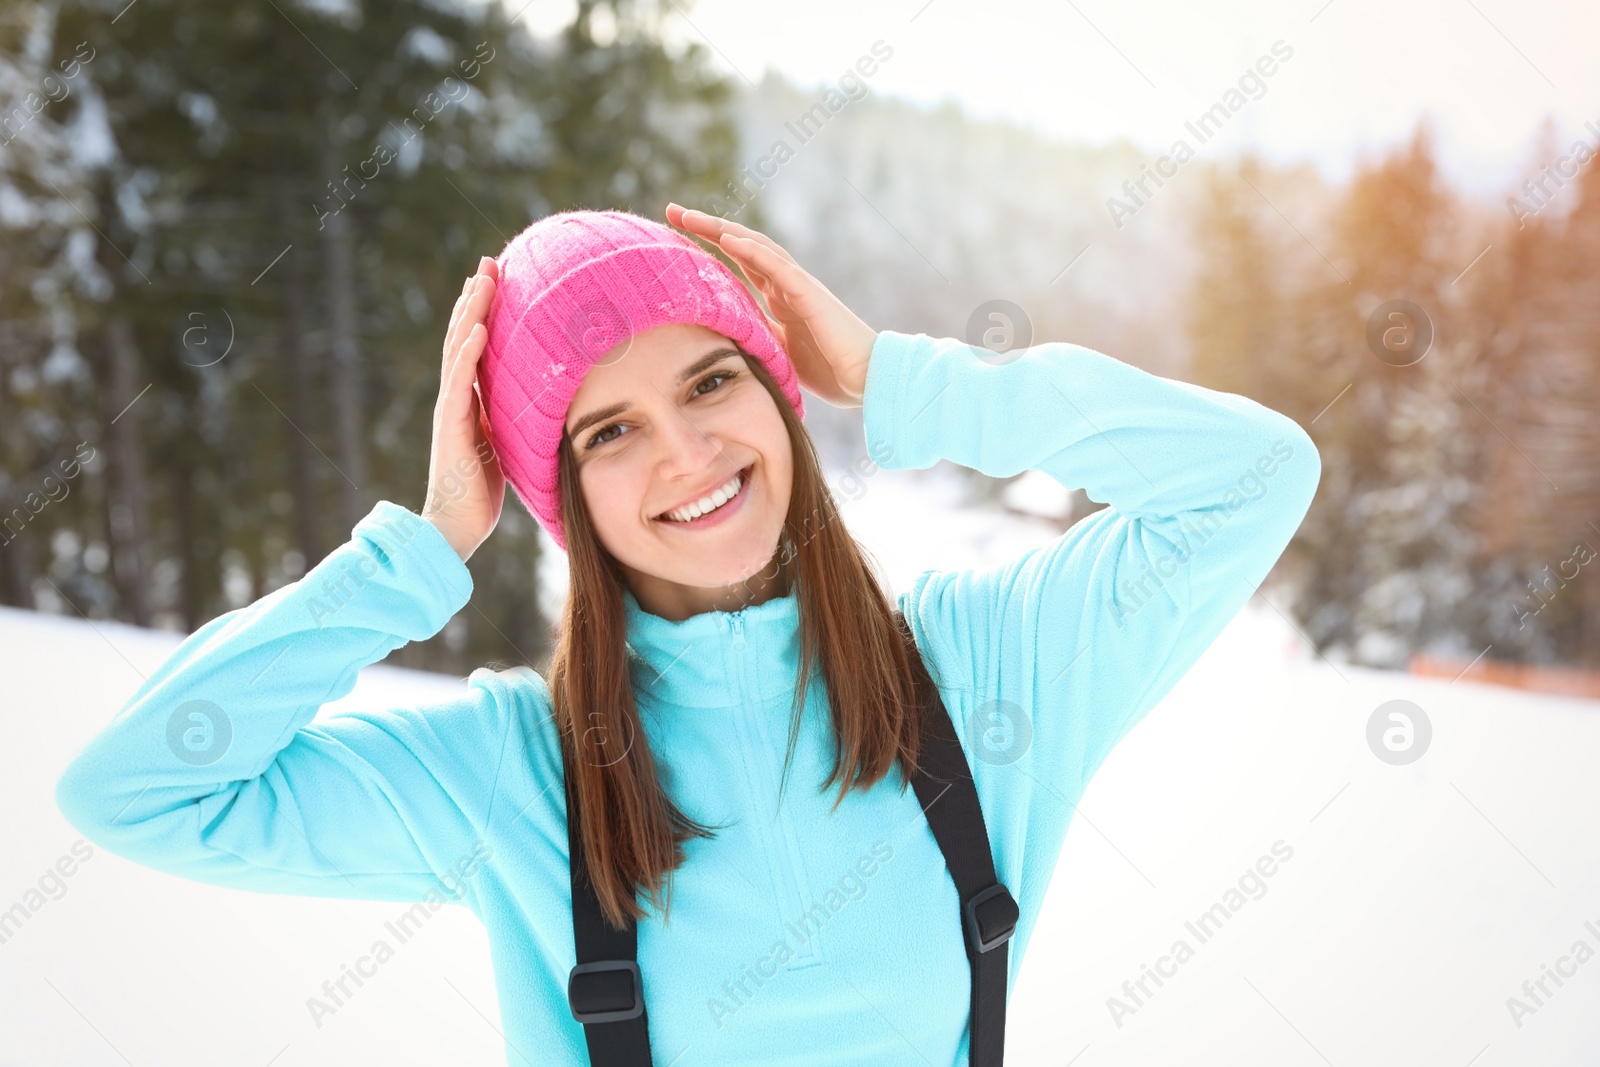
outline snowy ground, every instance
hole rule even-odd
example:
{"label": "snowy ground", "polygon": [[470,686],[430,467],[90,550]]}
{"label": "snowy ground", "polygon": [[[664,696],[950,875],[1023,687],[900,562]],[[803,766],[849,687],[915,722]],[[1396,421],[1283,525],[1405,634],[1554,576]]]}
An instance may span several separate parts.
{"label": "snowy ground", "polygon": [[[1275,609],[1257,597],[1169,696],[1114,752],[1091,784],[1071,828],[1008,1015],[1007,1064],[1094,1067],[1128,1064],[1377,1067],[1600,1064],[1600,864],[1594,816],[1600,807],[1600,703],[1332,665],[1312,655]],[[210,887],[155,873],[95,848],[0,947],[0,1067],[133,1065],[504,1064],[486,938],[466,909],[445,908],[318,1028],[305,1001],[378,939],[401,905],[276,897]],[[176,635],[0,610],[0,655],[10,687],[0,768],[5,835],[0,857],[0,911],[22,902],[79,840],[52,803],[58,771],[176,645]],[[898,592],[919,570],[1004,558],[1051,537],[1049,527],[953,510],[953,496],[913,472],[877,472],[844,514]],[[1379,704],[1402,697],[1423,707],[1434,729],[1427,755],[1406,767],[1381,762],[1366,743],[1367,721]],[[461,679],[372,667],[338,708],[460,692]],[[1123,990],[1182,939],[1193,950],[1136,998]],[[1233,904],[1227,924],[1203,941],[1187,928],[1216,903]],[[1521,988],[1547,969],[1566,972],[1535,1004]],[[1240,881],[1278,848],[1272,875]],[[1535,1010],[1515,1020],[1506,1001],[1515,995]],[[1113,1017],[1111,997],[1135,1010]]]}

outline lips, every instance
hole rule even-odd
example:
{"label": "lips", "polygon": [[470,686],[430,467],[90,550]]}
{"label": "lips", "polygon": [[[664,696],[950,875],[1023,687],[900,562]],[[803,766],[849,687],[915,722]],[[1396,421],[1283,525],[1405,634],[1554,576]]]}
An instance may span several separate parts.
{"label": "lips", "polygon": [[[704,498],[712,496],[712,494],[730,481],[731,477],[707,488],[691,498],[660,513],[655,517],[656,521],[675,522],[671,517],[672,513],[689,506]],[[739,491],[743,492],[747,486],[753,469],[753,463],[737,470],[736,474],[741,482]]]}

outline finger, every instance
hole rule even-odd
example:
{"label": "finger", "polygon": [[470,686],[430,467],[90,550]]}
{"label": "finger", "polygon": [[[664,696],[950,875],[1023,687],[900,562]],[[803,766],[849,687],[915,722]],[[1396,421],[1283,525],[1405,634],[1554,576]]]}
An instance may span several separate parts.
{"label": "finger", "polygon": [[787,316],[794,317],[794,308],[783,289],[777,285],[765,274],[746,263],[740,266],[750,276],[760,298],[758,305],[770,324],[780,321]]}
{"label": "finger", "polygon": [[719,248],[727,254],[735,266],[758,292],[763,297],[770,301],[777,288],[769,276],[752,262],[747,256],[733,251],[724,244],[719,244]]}
{"label": "finger", "polygon": [[[469,309],[475,295],[481,293],[484,284],[492,285],[498,277],[498,263],[490,257],[484,256],[480,258],[477,271],[466,279],[462,292],[452,312],[450,323],[447,329],[446,340],[447,346],[454,342],[460,335],[457,331],[464,329],[461,320],[463,315],[471,317],[472,313]],[[482,282],[485,278],[490,280],[486,283]]]}
{"label": "finger", "polygon": [[450,335],[455,328],[460,314],[460,310],[467,298],[473,278],[468,277],[464,283],[461,292],[453,306],[447,325],[444,348],[448,352]]}
{"label": "finger", "polygon": [[447,364],[456,345],[456,339],[459,329],[462,310],[468,301],[475,275],[466,279],[461,293],[453,306],[443,344],[443,351]]}
{"label": "finger", "polygon": [[455,321],[453,331],[449,336],[451,345],[458,346],[465,335],[469,331],[474,320],[473,306],[486,281],[481,274],[475,274],[469,281],[467,289],[460,301],[460,308]]}
{"label": "finger", "polygon": [[482,399],[481,390],[477,381],[473,384],[474,400],[474,413],[476,418],[479,459],[492,476],[498,476],[500,472],[497,454],[494,449],[490,425],[485,404]]}
{"label": "finger", "polygon": [[801,304],[807,302],[809,275],[790,260],[784,259],[765,245],[752,239],[729,234],[722,238],[720,245],[745,269],[763,277],[768,288],[777,296],[784,299],[799,313]]}
{"label": "finger", "polygon": [[738,237],[754,241],[772,252],[780,258],[793,265],[798,265],[794,257],[768,235],[733,221],[723,220],[724,231]]}
{"label": "finger", "polygon": [[478,358],[485,346],[487,335],[487,328],[482,323],[474,323],[457,349],[447,371],[441,399],[441,415],[448,421],[465,420],[469,415]]}
{"label": "finger", "polygon": [[725,233],[757,241],[790,263],[796,263],[793,257],[775,241],[765,234],[736,222],[690,209],[682,212],[680,225],[706,237],[714,243],[719,243],[720,236]]}
{"label": "finger", "polygon": [[475,386],[478,365],[487,346],[487,324],[481,321],[476,321],[464,339],[461,348],[460,360],[463,368],[462,373],[466,377],[469,387]]}
{"label": "finger", "polygon": [[462,313],[469,323],[473,322],[487,324],[486,317],[487,310],[492,302],[496,288],[495,279],[487,275],[481,275],[469,297],[467,304]]}
{"label": "finger", "polygon": [[484,275],[475,275],[459,313],[449,343],[459,344],[471,330],[473,324],[483,322],[488,305],[492,298],[495,284],[493,280]]}
{"label": "finger", "polygon": [[756,249],[765,248],[748,239],[743,239],[731,234],[724,234],[716,243],[719,250],[725,254],[769,300],[782,289],[772,276],[772,260],[760,261],[755,254]]}
{"label": "finger", "polygon": [[[748,263],[735,258],[729,248],[721,243],[721,239],[724,235],[721,228],[721,222],[713,217],[706,216],[697,224],[699,230],[691,230],[691,235],[712,247],[725,256],[733,260],[733,265],[738,268],[753,287],[760,288],[756,273],[747,269]],[[705,223],[704,218],[711,218],[711,223]],[[688,214],[683,208],[679,211]]]}

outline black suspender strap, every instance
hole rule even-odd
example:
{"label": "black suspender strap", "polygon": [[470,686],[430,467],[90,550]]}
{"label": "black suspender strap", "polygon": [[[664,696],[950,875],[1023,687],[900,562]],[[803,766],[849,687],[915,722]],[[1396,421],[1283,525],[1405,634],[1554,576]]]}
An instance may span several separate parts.
{"label": "black suspender strap", "polygon": [[[1002,1067],[1008,964],[1007,944],[1019,919],[1019,908],[1006,887],[997,881],[986,827],[973,780],[950,716],[921,658],[904,615],[896,609],[893,617],[913,659],[924,729],[918,769],[910,779],[955,884],[961,904],[960,918],[971,971],[969,1063],[972,1067]],[[563,745],[563,774],[567,785],[568,827],[576,963],[568,978],[568,1003],[575,1019],[584,1025],[590,1063],[596,1067],[652,1067],[642,979],[637,962],[636,925],[631,921],[620,931],[606,923],[589,877],[573,810],[573,798],[565,767],[566,753]]]}
{"label": "black suspender strap", "polygon": [[563,777],[567,787],[569,847],[576,963],[568,977],[568,1005],[575,1019],[584,1025],[590,1064],[624,1067],[648,1067],[652,1064],[641,974],[637,962],[637,925],[630,919],[620,931],[606,921],[588,872],[577,823],[569,814],[574,810],[571,782],[566,774],[564,745]]}
{"label": "black suspender strap", "polygon": [[919,751],[919,768],[910,779],[958,891],[966,949],[971,969],[969,1064],[973,1067],[1002,1067],[1008,970],[1008,944],[1020,915],[1018,904],[996,877],[988,836],[974,782],[948,712],[919,655],[903,613],[895,612],[896,622],[915,659],[914,670],[922,695],[924,737]]}

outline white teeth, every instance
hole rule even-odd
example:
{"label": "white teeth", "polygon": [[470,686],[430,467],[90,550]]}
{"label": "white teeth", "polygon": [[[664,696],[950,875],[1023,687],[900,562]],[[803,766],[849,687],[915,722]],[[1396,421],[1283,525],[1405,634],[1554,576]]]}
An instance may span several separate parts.
{"label": "white teeth", "polygon": [[738,492],[742,484],[742,473],[736,475],[725,484],[717,489],[711,494],[691,504],[668,513],[666,517],[676,522],[690,521],[724,504]]}

